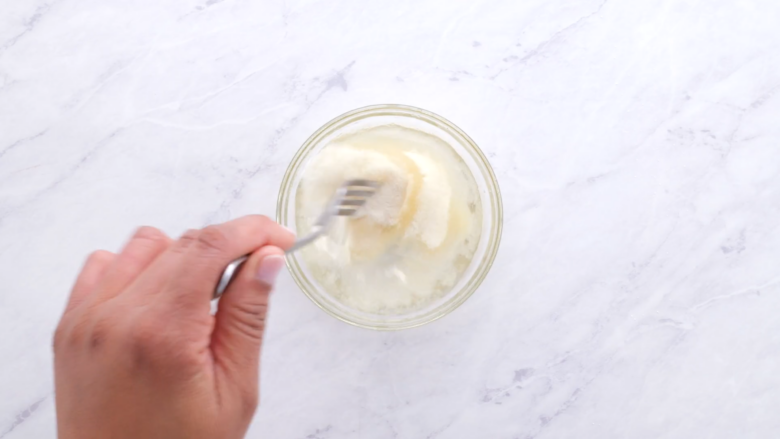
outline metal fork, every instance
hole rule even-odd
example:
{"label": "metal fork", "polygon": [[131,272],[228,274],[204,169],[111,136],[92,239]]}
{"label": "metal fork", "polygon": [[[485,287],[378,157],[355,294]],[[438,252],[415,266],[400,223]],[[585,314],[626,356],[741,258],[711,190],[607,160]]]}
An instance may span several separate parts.
{"label": "metal fork", "polygon": [[[336,216],[353,216],[378,189],[379,183],[372,180],[357,179],[344,182],[337,190],[313,226],[309,234],[296,240],[293,246],[284,253],[289,254],[298,250],[316,240],[326,232]],[[215,289],[213,299],[219,298],[224,292],[249,255],[245,255],[233,261],[225,268]]]}

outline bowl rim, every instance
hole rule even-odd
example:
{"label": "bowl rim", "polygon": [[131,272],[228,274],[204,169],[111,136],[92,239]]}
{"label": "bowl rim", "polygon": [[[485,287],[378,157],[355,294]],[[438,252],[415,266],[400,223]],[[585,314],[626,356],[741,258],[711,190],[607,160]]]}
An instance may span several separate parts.
{"label": "bowl rim", "polygon": [[499,249],[503,230],[503,205],[499,184],[489,160],[473,139],[453,123],[438,114],[413,106],[398,104],[380,104],[361,107],[342,114],[326,122],[310,136],[297,151],[288,165],[280,185],[277,202],[276,222],[284,225],[288,205],[291,201],[293,183],[299,167],[311,151],[322,138],[350,124],[369,117],[382,116],[397,116],[412,117],[432,125],[464,141],[462,145],[477,163],[486,184],[490,204],[489,209],[492,213],[490,218],[491,226],[488,244],[475,273],[461,289],[465,294],[457,293],[452,300],[435,309],[440,312],[424,314],[416,321],[402,322],[385,326],[368,324],[352,320],[333,311],[322,304],[307,287],[297,265],[297,260],[294,264],[291,258],[285,258],[288,270],[299,289],[317,306],[331,316],[353,326],[380,331],[392,331],[418,327],[432,322],[441,318],[455,310],[474,294],[491,270]]}

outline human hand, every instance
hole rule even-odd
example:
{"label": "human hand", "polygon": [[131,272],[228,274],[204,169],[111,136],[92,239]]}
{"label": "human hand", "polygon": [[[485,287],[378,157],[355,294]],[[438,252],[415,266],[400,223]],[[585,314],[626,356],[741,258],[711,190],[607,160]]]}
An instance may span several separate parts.
{"label": "human hand", "polygon": [[[294,235],[269,219],[261,216],[248,216],[219,225],[188,231],[175,242],[155,228],[141,227],[118,255],[99,250],[89,257],[73,288],[69,302],[54,336],[56,404],[59,439],[121,438],[215,438],[226,439],[243,437],[258,403],[259,357],[270,290],[277,274],[284,264],[283,251],[294,243]],[[215,317],[210,313],[210,301],[221,272],[233,259],[252,253],[221,299]]]}

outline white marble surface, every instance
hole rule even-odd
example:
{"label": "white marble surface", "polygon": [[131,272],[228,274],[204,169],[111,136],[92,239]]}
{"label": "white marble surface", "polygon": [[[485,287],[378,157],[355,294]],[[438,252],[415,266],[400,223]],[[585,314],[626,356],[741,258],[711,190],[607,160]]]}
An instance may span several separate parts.
{"label": "white marble surface", "polygon": [[450,316],[422,328],[395,333],[378,333],[351,327],[322,314],[284,275],[273,301],[262,372],[262,403],[247,437],[294,439],[379,438],[777,438],[780,431],[780,29],[778,1],[552,0],[428,1],[84,0],[6,0],[0,8],[0,439],[54,437],[50,337],[83,256],[95,248],[117,249],[137,224],[157,225],[170,234],[249,213],[273,214],[280,179],[293,153],[316,128],[338,114],[363,105],[392,102],[420,106],[449,118],[472,136],[490,157],[504,193],[505,233],[494,269],[475,296]]}

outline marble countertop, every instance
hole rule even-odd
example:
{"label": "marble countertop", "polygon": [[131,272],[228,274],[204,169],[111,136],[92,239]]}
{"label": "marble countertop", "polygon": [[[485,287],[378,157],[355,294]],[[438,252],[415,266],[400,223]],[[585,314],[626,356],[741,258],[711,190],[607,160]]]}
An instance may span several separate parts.
{"label": "marble countertop", "polygon": [[91,0],[14,0],[0,4],[0,397],[0,439],[55,437],[50,339],[70,286],[86,254],[97,248],[116,250],[138,224],[154,225],[171,234],[250,213],[273,214],[280,180],[294,152],[317,127],[346,111],[372,103],[401,103],[435,111],[463,128],[486,151],[501,185],[505,212],[503,241],[491,273],[474,296],[450,316],[418,329],[384,334],[348,326],[319,311],[284,274],[273,300],[262,368],[262,402],[247,437],[305,439],[366,438],[775,438],[780,430],[780,29],[780,3],[774,0],[689,2],[641,0],[336,1],[154,0],[119,2]]}

